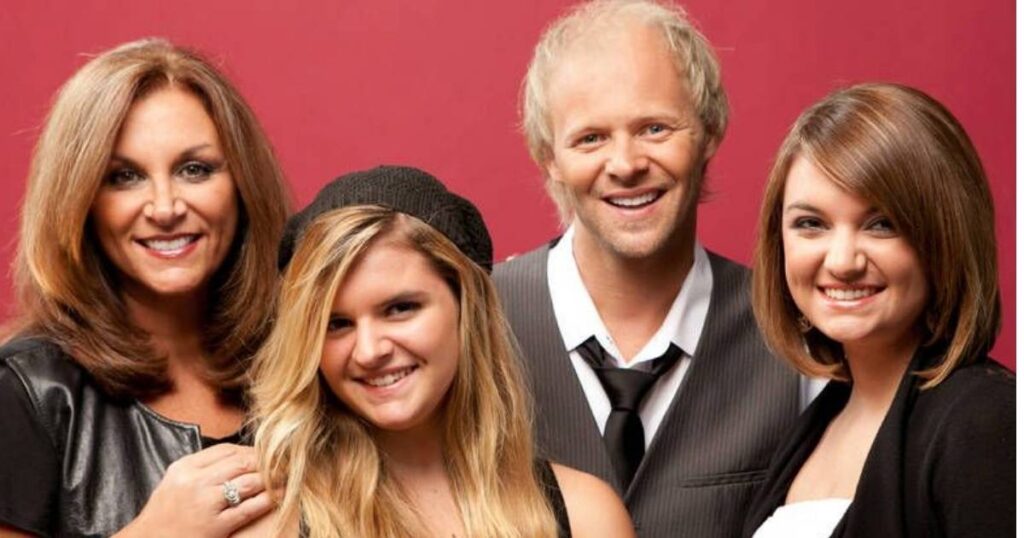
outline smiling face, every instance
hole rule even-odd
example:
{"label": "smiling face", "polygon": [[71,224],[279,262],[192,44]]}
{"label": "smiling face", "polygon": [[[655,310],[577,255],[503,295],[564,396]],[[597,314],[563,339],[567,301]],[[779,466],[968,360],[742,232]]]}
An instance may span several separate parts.
{"label": "smiling face", "polygon": [[637,25],[601,37],[600,43],[589,37],[581,37],[576,45],[565,52],[548,84],[550,114],[548,118],[552,131],[552,157],[546,168],[554,187],[565,192],[575,214],[577,240],[620,258],[643,258],[692,243],[695,231],[695,211],[704,164],[714,150],[707,143],[687,90],[680,79],[664,38],[656,29]]}
{"label": "smiling face", "polygon": [[123,292],[131,294],[146,293],[158,296],[180,296],[200,293],[226,257],[236,232],[238,217],[235,185],[228,170],[215,125],[196,96],[177,87],[170,86],[155,91],[136,101],[129,110],[114,147],[107,174],[90,210],[92,226],[104,253],[120,273]]}
{"label": "smiling face", "polygon": [[344,405],[378,429],[390,431],[405,431],[415,428],[435,425],[444,399],[455,377],[460,355],[459,310],[455,295],[425,256],[410,247],[386,240],[374,243],[353,265],[340,284],[332,306],[319,369],[328,386]]}
{"label": "smiling face", "polygon": [[841,189],[804,157],[797,157],[787,175],[783,199],[782,232],[786,279],[792,299],[814,327],[849,350],[853,347],[904,346],[915,338],[915,329],[928,299],[928,282],[922,265],[915,251],[886,216],[860,198]]}

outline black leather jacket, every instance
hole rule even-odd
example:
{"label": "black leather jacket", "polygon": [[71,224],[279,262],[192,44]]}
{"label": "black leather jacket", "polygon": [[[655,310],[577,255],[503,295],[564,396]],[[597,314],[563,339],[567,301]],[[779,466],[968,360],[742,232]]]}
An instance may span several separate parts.
{"label": "black leather jacket", "polygon": [[[26,338],[13,341],[0,348],[0,380],[4,381],[1,391],[20,384],[27,395],[29,405],[0,407],[0,414],[34,412],[35,416],[27,419],[37,422],[51,439],[60,469],[55,472],[49,470],[32,483],[0,485],[0,520],[17,527],[52,536],[97,537],[111,535],[130,523],[141,510],[171,462],[201,449],[200,431],[196,425],[175,422],[160,416],[138,401],[116,402],[100,391],[86,371],[74,362],[54,343],[42,338]],[[23,499],[10,493],[19,488],[33,488],[33,499],[45,499],[44,506],[26,506]],[[11,432],[0,432],[0,445],[20,442],[11,438]],[[2,475],[23,477],[15,467]],[[23,462],[3,461],[0,465],[15,466]],[[24,417],[17,417],[17,423],[25,423]]]}

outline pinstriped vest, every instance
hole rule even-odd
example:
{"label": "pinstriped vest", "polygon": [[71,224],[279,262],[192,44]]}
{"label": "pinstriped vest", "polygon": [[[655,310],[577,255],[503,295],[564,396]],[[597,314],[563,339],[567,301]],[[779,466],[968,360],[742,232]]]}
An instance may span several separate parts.
{"label": "pinstriped vest", "polygon": [[596,475],[611,484],[623,497],[641,538],[722,538],[738,536],[752,495],[764,480],[770,456],[799,414],[799,377],[768,352],[757,329],[749,303],[749,270],[709,252],[713,281],[709,311],[691,365],[641,463],[634,480],[626,492],[618,483],[598,428],[561,339],[548,291],[547,276],[548,244],[496,267],[493,274],[508,318],[521,349],[536,408],[536,434],[541,456]]}

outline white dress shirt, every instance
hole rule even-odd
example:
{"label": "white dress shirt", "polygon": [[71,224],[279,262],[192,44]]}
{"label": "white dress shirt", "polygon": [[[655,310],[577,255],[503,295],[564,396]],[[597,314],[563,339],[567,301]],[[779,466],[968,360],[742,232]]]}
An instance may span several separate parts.
{"label": "white dress shirt", "polygon": [[[693,263],[661,326],[628,365],[604,324],[583,282],[572,249],[575,226],[570,226],[561,239],[549,252],[547,266],[548,286],[555,316],[564,345],[592,412],[597,426],[603,435],[606,421],[611,411],[610,401],[595,372],[575,349],[593,335],[619,367],[628,367],[659,358],[673,343],[683,351],[681,359],[658,379],[642,401],[638,413],[644,428],[645,448],[649,446],[672,402],[690,365],[706,320],[713,284],[713,277],[707,253],[697,241],[694,245]],[[802,410],[819,394],[826,381],[801,378],[800,397]]]}
{"label": "white dress shirt", "polygon": [[832,535],[836,527],[845,514],[852,501],[844,498],[828,498],[798,502],[779,506],[775,511],[758,529],[754,534],[754,538],[826,538]]}
{"label": "white dress shirt", "polygon": [[670,344],[674,344],[684,352],[681,359],[658,379],[643,400],[638,413],[644,426],[645,448],[649,446],[677,391],[689,367],[705,322],[710,302],[712,279],[710,264],[705,250],[697,243],[694,247],[693,264],[662,325],[628,365],[607,330],[582,280],[572,250],[574,227],[570,227],[555,247],[550,250],[547,269],[549,290],[555,315],[564,344],[594,416],[597,425],[602,434],[611,409],[610,401],[594,371],[576,351],[577,347],[592,336],[596,336],[601,345],[620,367],[629,367],[658,358],[667,351]]}

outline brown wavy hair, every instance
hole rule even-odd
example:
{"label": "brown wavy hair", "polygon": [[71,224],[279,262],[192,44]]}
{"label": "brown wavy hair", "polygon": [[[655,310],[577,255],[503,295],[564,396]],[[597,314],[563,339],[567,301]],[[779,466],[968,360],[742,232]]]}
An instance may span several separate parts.
{"label": "brown wavy hair", "polygon": [[59,90],[35,148],[21,214],[19,243],[14,264],[14,279],[19,308],[18,317],[4,329],[8,339],[17,334],[42,335],[56,342],[94,377],[110,396],[141,398],[161,394],[170,388],[165,358],[152,350],[148,333],[131,324],[119,294],[114,271],[90,229],[89,212],[105,172],[125,116],[135,101],[157,89],[173,86],[191,92],[201,100],[216,127],[240,201],[239,225],[229,254],[213,278],[204,327],[203,342],[210,355],[207,377],[227,395],[239,395],[250,359],[269,331],[267,299],[274,294],[276,245],[288,213],[289,196],[273,151],[252,111],[226,78],[198,54],[160,39],[143,39],[108,50],[87,62]]}
{"label": "brown wavy hair", "polygon": [[993,201],[979,157],[964,129],[944,106],[921,91],[901,85],[876,83],[858,85],[837,91],[802,113],[783,142],[769,177],[760,216],[754,264],[753,310],[769,345],[804,374],[850,379],[841,346],[817,330],[801,331],[799,320],[801,315],[786,286],[782,234],[782,202],[790,167],[798,156],[806,158],[841,189],[862,198],[890,218],[924,265],[930,295],[919,325],[924,335],[923,346],[936,349],[941,357],[937,364],[920,374],[926,381],[924,388],[936,386],[957,367],[983,358],[994,344],[1001,318]]}

